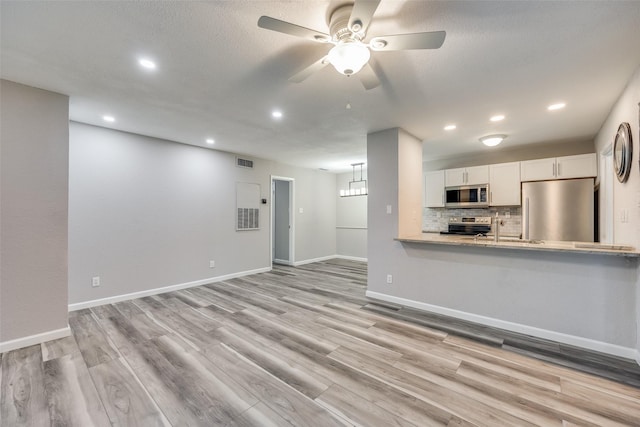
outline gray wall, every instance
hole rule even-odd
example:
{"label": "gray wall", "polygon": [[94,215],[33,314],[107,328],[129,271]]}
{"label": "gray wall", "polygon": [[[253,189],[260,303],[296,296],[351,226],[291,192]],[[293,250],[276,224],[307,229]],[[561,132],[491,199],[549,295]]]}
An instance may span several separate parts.
{"label": "gray wall", "polygon": [[310,261],[329,258],[336,255],[336,239],[335,235],[336,219],[335,215],[336,205],[335,194],[336,178],[335,174],[318,170],[305,169],[279,163],[271,163],[271,174],[276,176],[294,178],[293,216],[294,232],[294,247],[293,260],[295,264],[305,263]]}
{"label": "gray wall", "polygon": [[[614,242],[619,243],[624,243],[640,248],[640,173],[638,173],[638,158],[640,154],[640,70],[639,67],[630,80],[595,139],[596,152],[601,153],[613,142],[619,126],[623,121],[629,123],[631,128],[633,145],[632,169],[628,179],[625,183],[620,183],[614,178],[614,192],[613,196],[614,204]],[[640,268],[637,272],[636,286],[636,315],[635,319],[637,335],[636,342],[636,347],[638,351],[638,360],[640,364]],[[620,215],[625,210],[628,214],[628,222],[623,222]]]}
{"label": "gray wall", "polygon": [[[237,168],[233,154],[71,122],[70,127],[69,236],[69,303],[76,304],[253,271],[270,267],[270,204],[260,205],[261,229],[256,231],[235,231],[235,194],[236,182],[260,183],[262,196],[270,201],[270,174],[295,178],[295,262],[335,255],[335,175],[319,171],[307,170],[254,158],[254,169]],[[90,283],[93,276],[101,276],[101,286],[93,288]],[[215,268],[209,268],[209,260],[215,260]]]}
{"label": "gray wall", "polygon": [[[336,175],[336,238],[337,254],[341,256],[363,260],[367,258],[367,202],[368,196],[340,197],[339,194],[340,189],[346,189],[350,180],[353,180],[353,172]],[[363,179],[367,179],[367,172],[365,168],[363,171]],[[360,179],[359,168],[356,173],[356,179]]]}
{"label": "gray wall", "polygon": [[[492,248],[453,247],[423,244],[408,244],[395,241],[398,231],[398,171],[404,165],[398,165],[398,132],[393,129],[368,135],[368,167],[370,185],[376,190],[370,192],[368,213],[369,229],[369,262],[368,295],[458,317],[585,346],[603,351],[629,356],[636,344],[635,310],[638,261],[609,256],[566,254],[554,252],[520,251]],[[393,284],[386,284],[386,274],[393,274]],[[392,204],[392,213],[388,214],[384,208]],[[419,171],[414,179],[421,179]]]}
{"label": "gray wall", "polygon": [[1,79],[0,164],[1,199],[0,228],[1,267],[0,288],[0,343],[51,332],[67,328],[67,236],[68,200],[68,97]]}

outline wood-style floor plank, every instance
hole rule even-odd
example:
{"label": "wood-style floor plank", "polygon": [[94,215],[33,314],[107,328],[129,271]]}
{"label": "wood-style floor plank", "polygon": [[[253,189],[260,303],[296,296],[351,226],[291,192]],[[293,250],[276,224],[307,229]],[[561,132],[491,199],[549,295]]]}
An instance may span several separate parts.
{"label": "wood-style floor plank", "polygon": [[640,426],[640,369],[635,362],[405,307],[366,298],[367,264],[344,260],[331,260],[297,267],[275,266],[273,271],[78,311],[70,314],[72,336],[0,355],[0,424],[10,426],[76,425],[85,426],[341,426],[547,426]]}
{"label": "wood-style floor plank", "polygon": [[87,365],[80,352],[75,352],[65,356],[44,362],[44,368],[45,380],[44,384],[49,410],[52,425],[95,426],[110,426],[111,424],[88,370]]}
{"label": "wood-style floor plank", "polygon": [[89,368],[89,371],[112,425],[123,426],[169,426],[169,422],[139,381],[121,358]]}
{"label": "wood-style floor plank", "polygon": [[39,426],[48,425],[50,418],[44,388],[44,373],[41,346],[35,345],[3,354],[2,361],[2,378],[1,382],[2,388],[0,395],[0,421],[7,426]]}

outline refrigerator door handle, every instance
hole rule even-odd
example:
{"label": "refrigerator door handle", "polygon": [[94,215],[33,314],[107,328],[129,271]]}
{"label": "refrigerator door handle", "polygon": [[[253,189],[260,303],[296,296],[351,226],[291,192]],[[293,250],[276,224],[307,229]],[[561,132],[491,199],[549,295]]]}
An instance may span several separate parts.
{"label": "refrigerator door handle", "polygon": [[521,239],[528,240],[529,240],[529,200],[528,196],[525,200],[525,203],[523,213],[524,234]]}

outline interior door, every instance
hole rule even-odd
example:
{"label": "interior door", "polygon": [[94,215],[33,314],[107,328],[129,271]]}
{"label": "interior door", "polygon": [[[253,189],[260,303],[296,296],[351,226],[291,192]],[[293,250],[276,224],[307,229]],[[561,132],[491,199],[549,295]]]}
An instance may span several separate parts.
{"label": "interior door", "polygon": [[272,199],[274,208],[272,228],[272,262],[283,264],[292,264],[290,243],[291,241],[291,181],[274,179],[272,187],[273,191]]}

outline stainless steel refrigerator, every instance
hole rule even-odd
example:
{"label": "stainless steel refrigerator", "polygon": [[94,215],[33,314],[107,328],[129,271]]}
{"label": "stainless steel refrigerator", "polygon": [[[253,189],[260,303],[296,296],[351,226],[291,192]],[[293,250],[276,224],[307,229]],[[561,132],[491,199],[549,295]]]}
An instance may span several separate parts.
{"label": "stainless steel refrigerator", "polygon": [[529,240],[578,241],[594,242],[594,179],[590,178],[578,179],[532,182],[522,182],[522,238]]}

